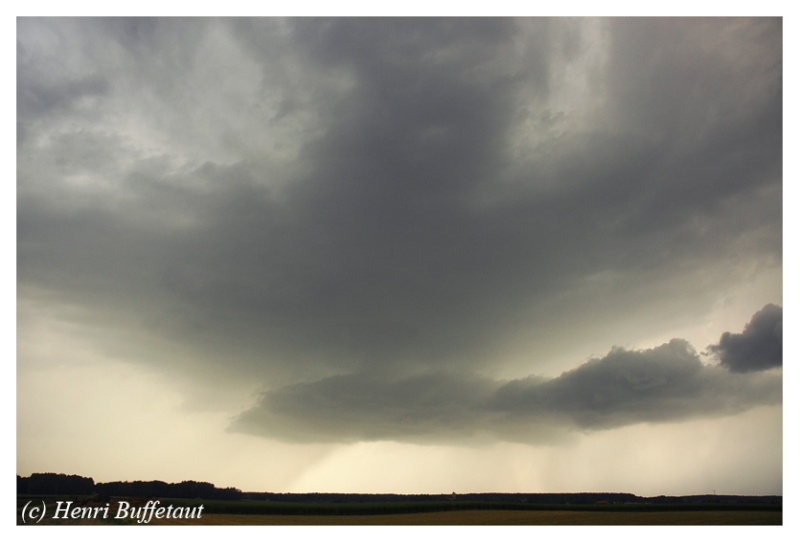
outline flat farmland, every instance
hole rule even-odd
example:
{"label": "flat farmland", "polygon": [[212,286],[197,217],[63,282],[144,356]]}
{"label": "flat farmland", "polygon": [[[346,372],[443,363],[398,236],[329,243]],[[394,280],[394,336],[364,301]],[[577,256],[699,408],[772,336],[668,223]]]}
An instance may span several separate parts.
{"label": "flat farmland", "polygon": [[[365,502],[277,502],[246,500],[238,501],[162,498],[157,502],[161,507],[180,508],[186,511],[204,506],[199,519],[195,514],[188,518],[157,518],[150,514],[145,522],[139,524],[138,517],[115,517],[119,502],[129,502],[133,508],[140,508],[154,500],[142,498],[103,498],[80,496],[28,496],[18,496],[18,524],[24,523],[22,516],[28,504],[42,504],[50,513],[40,520],[27,518],[27,524],[66,525],[70,524],[99,525],[156,525],[347,526],[371,525],[386,526],[465,526],[472,525],[495,526],[532,525],[549,526],[572,525],[640,526],[759,525],[782,525],[782,508],[780,504],[751,503],[713,504],[615,504],[597,505],[575,504],[553,505],[518,503],[449,501],[397,502],[381,501]],[[70,502],[91,510],[110,511],[105,514],[56,519],[53,514],[58,503]]]}
{"label": "flat farmland", "polygon": [[462,510],[403,514],[365,515],[315,515],[205,514],[199,519],[153,521],[153,524],[176,525],[216,525],[329,526],[380,525],[391,526],[404,525],[408,526],[443,525],[457,526],[466,525],[606,525],[614,526],[635,525],[782,525],[782,512],[778,511],[572,511],[552,511]]}

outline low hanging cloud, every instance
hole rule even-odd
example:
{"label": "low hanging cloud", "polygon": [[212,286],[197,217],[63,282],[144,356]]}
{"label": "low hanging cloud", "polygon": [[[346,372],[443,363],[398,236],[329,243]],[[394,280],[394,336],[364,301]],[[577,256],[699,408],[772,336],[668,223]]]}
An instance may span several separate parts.
{"label": "low hanging cloud", "polygon": [[[676,339],[650,350],[613,349],[604,357],[592,360],[551,380],[535,376],[509,381],[494,380],[474,374],[432,373],[399,378],[363,373],[335,376],[308,383],[300,383],[264,393],[257,405],[237,418],[231,429],[294,441],[318,441],[347,442],[367,440],[393,440],[419,442],[501,440],[529,442],[547,441],[566,432],[609,429],[644,422],[664,422],[734,414],[761,405],[774,405],[782,402],[782,376],[775,372],[746,373],[732,364],[704,365],[691,345],[683,339]],[[749,353],[758,360],[773,356],[773,345],[754,340],[768,323],[780,327],[780,307],[768,306],[754,316],[743,335],[724,334],[719,347],[730,349],[731,337],[747,336]]]}
{"label": "low hanging cloud", "polygon": [[758,371],[782,366],[782,308],[773,304],[769,304],[755,314],[742,333],[733,333],[727,332],[722,335],[718,344],[709,346],[709,351],[718,357],[721,364],[733,372],[745,372]]}

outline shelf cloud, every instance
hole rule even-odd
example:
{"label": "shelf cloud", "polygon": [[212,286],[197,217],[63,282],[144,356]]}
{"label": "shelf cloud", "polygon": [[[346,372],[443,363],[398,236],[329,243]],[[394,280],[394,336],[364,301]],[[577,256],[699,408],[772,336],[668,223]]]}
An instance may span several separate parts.
{"label": "shelf cloud", "polygon": [[[434,442],[456,440],[479,441],[487,438],[535,443],[553,437],[555,428],[584,431],[606,429],[644,422],[654,423],[734,414],[756,406],[780,404],[782,399],[782,379],[780,373],[741,375],[742,370],[724,362],[719,365],[704,365],[692,347],[685,340],[676,339],[653,349],[634,351],[616,348],[603,357],[591,360],[554,378],[530,377],[502,382],[470,374],[465,375],[430,373],[398,378],[362,373],[334,376],[317,381],[292,385],[264,393],[257,406],[238,416],[232,429],[300,441],[339,441],[384,440]],[[753,322],[758,322],[769,311],[772,330],[780,326],[780,307],[769,306],[754,316]],[[750,348],[747,354],[755,360],[774,356],[773,345],[766,343],[760,353],[757,345]],[[726,343],[731,334],[726,333],[721,340]]]}

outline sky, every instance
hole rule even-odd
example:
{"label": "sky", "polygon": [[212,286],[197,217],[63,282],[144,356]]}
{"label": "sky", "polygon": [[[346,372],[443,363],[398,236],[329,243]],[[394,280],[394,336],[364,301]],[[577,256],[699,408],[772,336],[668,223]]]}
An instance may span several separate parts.
{"label": "sky", "polygon": [[638,494],[783,494],[783,35],[781,18],[168,18],[22,18],[16,20],[17,113],[16,122],[16,401],[17,473],[60,472],[113,480],[201,480],[254,492],[630,492]]}

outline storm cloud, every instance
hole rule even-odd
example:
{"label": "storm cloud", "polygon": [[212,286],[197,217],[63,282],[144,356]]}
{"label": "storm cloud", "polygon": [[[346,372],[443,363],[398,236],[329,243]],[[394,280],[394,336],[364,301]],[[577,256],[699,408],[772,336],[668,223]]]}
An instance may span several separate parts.
{"label": "storm cloud", "polygon": [[718,344],[709,346],[709,351],[717,356],[721,364],[733,372],[743,372],[758,371],[782,366],[783,350],[782,321],[782,308],[773,304],[769,304],[753,316],[752,320],[746,325],[742,333],[735,333],[727,332],[722,335]]}
{"label": "storm cloud", "polygon": [[230,392],[239,401],[226,403],[232,430],[293,441],[352,442],[361,440],[545,442],[568,433],[729,414],[781,402],[779,372],[753,371],[781,366],[780,307],[768,304],[740,334],[726,333],[712,349],[721,365],[706,365],[680,332],[686,327],[713,333],[704,346],[728,328],[710,316],[736,306],[739,324],[765,303],[780,303],[782,252],[782,25],[780,19],[342,18],[17,19],[17,258],[19,369],[68,364],[40,348],[44,336],[64,327],[98,358],[158,372],[195,405],[208,405]]}
{"label": "storm cloud", "polygon": [[684,340],[676,339],[659,347],[638,351],[615,348],[604,357],[592,360],[551,380],[536,376],[503,382],[471,375],[426,374],[392,381],[362,374],[337,376],[310,383],[289,386],[263,394],[257,406],[239,416],[232,429],[300,441],[344,441],[386,440],[430,442],[502,440],[526,442],[545,442],[564,432],[601,430],[645,422],[654,423],[733,414],[761,405],[781,404],[783,379],[777,374],[743,376],[719,366],[704,365],[691,346]]}

